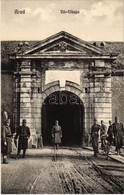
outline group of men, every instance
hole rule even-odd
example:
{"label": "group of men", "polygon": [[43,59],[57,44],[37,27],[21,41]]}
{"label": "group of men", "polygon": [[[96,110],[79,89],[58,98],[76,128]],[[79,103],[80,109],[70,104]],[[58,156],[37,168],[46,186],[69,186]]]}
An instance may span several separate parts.
{"label": "group of men", "polygon": [[[11,131],[10,124],[10,119],[6,119],[4,122],[3,127],[2,125],[1,136],[1,152],[3,156],[3,162],[4,164],[8,164],[8,160],[10,153],[11,155],[12,149],[12,136],[13,136]],[[22,122],[22,126],[18,126],[20,127],[18,128],[15,136],[14,139],[15,144],[18,149],[17,156],[18,159],[20,157],[20,153],[22,149],[23,151],[23,158],[25,158],[26,149],[28,148],[28,140],[30,136],[30,130],[28,126],[26,125],[26,121],[25,118]],[[17,137],[18,139],[18,146],[17,143]]]}
{"label": "group of men", "polygon": [[[120,154],[120,149],[123,144],[124,133],[124,129],[122,124],[118,122],[118,118],[116,117],[115,116],[115,121],[112,125],[110,120],[109,123],[108,132],[106,127],[103,121],[101,121],[101,125],[97,124],[97,120],[95,119],[94,118],[94,123],[91,129],[92,146],[93,146],[94,155],[96,158],[99,152],[99,144],[97,143],[101,142],[101,149],[104,149],[105,145],[105,140],[107,140],[111,146],[113,141],[116,148],[117,154]],[[1,151],[3,155],[3,162],[4,164],[8,164],[8,158],[12,150],[12,144],[11,146],[12,138],[12,134],[10,126],[10,119],[8,119],[4,121],[4,125],[2,126],[1,137]],[[17,148],[18,148],[17,157],[15,158],[20,158],[20,153],[22,149],[23,151],[23,156],[21,157],[25,158],[26,149],[28,148],[28,140],[30,136],[30,130],[28,126],[26,125],[26,121],[27,120],[23,119],[22,124],[17,130],[16,134],[14,138],[14,142]],[[60,142],[61,144],[62,135],[62,131],[58,121],[56,119],[55,124],[52,128],[52,139],[54,146],[55,149],[58,149]],[[17,142],[17,138],[18,140],[18,145]]]}
{"label": "group of men", "polygon": [[[23,118],[22,125],[17,128],[17,130],[16,134],[14,138],[14,142],[17,148],[17,154],[16,159],[20,158],[20,153],[22,149],[23,151],[22,159],[23,158],[25,158],[26,150],[28,147],[28,140],[30,137],[30,130],[28,126],[26,124],[26,120],[24,119]],[[11,131],[10,124],[10,119],[6,119],[2,127],[1,134],[1,152],[3,156],[3,162],[4,164],[8,164],[8,160],[10,153],[11,155],[12,149],[12,136],[13,136]],[[58,121],[55,121],[55,125],[52,128],[52,140],[56,149],[58,149],[60,142],[61,144],[62,133],[61,128],[58,123]],[[18,143],[17,141],[18,138]]]}
{"label": "group of men", "polygon": [[124,129],[122,123],[119,123],[118,119],[119,118],[115,117],[115,122],[112,124],[110,120],[109,123],[108,131],[102,119],[101,124],[102,125],[97,124],[97,119],[94,119],[94,123],[91,129],[92,146],[93,147],[94,155],[96,158],[99,152],[99,142],[101,146],[102,151],[103,150],[105,150],[105,145],[106,143],[110,145],[109,146],[113,143],[116,149],[118,156],[120,153],[120,148],[122,147],[123,143],[124,133]]}

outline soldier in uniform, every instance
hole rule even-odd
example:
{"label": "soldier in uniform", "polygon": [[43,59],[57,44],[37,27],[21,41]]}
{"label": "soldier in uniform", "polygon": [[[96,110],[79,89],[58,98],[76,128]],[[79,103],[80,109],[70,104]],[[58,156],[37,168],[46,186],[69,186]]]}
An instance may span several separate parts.
{"label": "soldier in uniform", "polygon": [[4,121],[4,125],[2,126],[1,135],[1,151],[3,155],[3,162],[4,164],[8,164],[8,159],[9,155],[12,151],[12,134],[10,126],[10,119],[6,119],[8,120]]}
{"label": "soldier in uniform", "polygon": [[116,148],[117,153],[119,156],[120,152],[120,149],[123,143],[122,144],[124,133],[124,129],[122,124],[118,122],[118,118],[116,116],[115,119],[115,123],[112,124],[112,129],[114,136],[114,144]]}
{"label": "soldier in uniform", "polygon": [[26,126],[26,121],[27,120],[23,119],[22,123],[22,127],[21,125],[17,130],[15,138],[16,141],[18,137],[19,138],[18,143],[18,149],[17,158],[21,157],[19,156],[22,149],[23,151],[23,158],[25,158],[26,149],[28,148],[28,140],[30,136],[30,130],[28,126]]}
{"label": "soldier in uniform", "polygon": [[112,144],[113,140],[113,132],[111,120],[109,120],[109,127],[108,128],[106,140],[109,141],[110,145]]}
{"label": "soldier in uniform", "polygon": [[105,143],[105,142],[107,130],[106,125],[105,127],[104,122],[105,121],[101,120],[101,129],[100,133],[101,143],[101,149],[104,150],[105,148],[104,149],[105,145],[104,147]]}
{"label": "soldier in uniform", "polygon": [[97,157],[98,151],[98,146],[99,136],[99,132],[101,128],[100,125],[97,124],[97,119],[94,119],[94,123],[91,129],[91,135],[92,141],[92,145],[94,153],[94,156]]}
{"label": "soldier in uniform", "polygon": [[59,126],[59,123],[56,119],[55,124],[52,128],[52,137],[54,145],[54,148],[58,149],[60,142],[61,144],[62,133],[61,126]]}

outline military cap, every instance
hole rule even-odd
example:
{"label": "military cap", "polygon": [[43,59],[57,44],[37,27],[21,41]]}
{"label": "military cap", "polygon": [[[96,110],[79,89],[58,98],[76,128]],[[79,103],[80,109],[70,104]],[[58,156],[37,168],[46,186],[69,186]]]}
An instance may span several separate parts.
{"label": "military cap", "polygon": [[24,120],[21,122],[26,123],[27,122],[26,119],[22,119]]}

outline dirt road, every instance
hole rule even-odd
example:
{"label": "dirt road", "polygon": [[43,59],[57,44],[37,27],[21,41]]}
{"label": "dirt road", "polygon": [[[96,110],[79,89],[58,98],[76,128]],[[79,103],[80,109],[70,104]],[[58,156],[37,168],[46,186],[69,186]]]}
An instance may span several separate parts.
{"label": "dirt road", "polygon": [[109,193],[114,194],[123,193],[124,189],[123,188],[124,184],[123,181],[124,171],[124,167],[121,163],[114,161],[111,159],[105,160],[104,156],[100,156],[96,160],[93,156],[93,152],[91,151],[73,148],[74,149],[65,148],[59,149],[56,154],[53,149],[46,148],[44,149],[36,149],[28,150],[27,158],[15,160],[14,158],[10,160],[9,166],[2,164],[1,173],[2,174],[1,189],[3,194],[50,194],[82,194],[86,193],[93,194],[105,194]]}

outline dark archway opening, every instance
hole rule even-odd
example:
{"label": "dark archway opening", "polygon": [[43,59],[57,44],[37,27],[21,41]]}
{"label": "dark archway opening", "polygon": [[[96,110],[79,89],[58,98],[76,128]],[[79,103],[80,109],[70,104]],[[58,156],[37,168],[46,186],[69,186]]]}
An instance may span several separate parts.
{"label": "dark archway opening", "polygon": [[62,129],[62,144],[60,145],[67,146],[81,146],[82,142],[83,133],[84,125],[84,108],[83,104],[79,98],[78,96],[73,93],[65,91],[59,91],[53,93],[45,99],[42,109],[42,128],[43,144],[46,145],[52,145],[51,131],[52,127],[55,123],[55,120],[58,120],[60,125]]}

